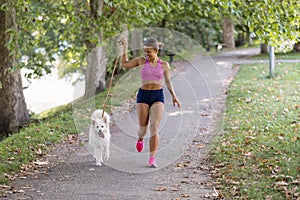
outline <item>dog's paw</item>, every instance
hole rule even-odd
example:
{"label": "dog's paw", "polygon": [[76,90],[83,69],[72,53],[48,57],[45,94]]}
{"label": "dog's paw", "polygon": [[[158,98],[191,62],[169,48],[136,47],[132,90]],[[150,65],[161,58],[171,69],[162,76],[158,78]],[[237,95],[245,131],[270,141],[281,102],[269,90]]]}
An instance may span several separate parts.
{"label": "dog's paw", "polygon": [[105,161],[108,161],[109,160],[109,156],[107,155],[105,155],[104,158]]}
{"label": "dog's paw", "polygon": [[96,165],[97,166],[101,166],[101,162],[97,162]]}

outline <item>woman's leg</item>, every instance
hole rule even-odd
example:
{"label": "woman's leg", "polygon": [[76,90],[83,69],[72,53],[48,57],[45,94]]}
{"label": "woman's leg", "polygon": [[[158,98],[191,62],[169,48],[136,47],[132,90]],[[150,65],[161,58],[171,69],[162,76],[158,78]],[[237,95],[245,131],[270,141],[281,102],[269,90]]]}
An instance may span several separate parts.
{"label": "woman's leg", "polygon": [[149,119],[149,105],[144,103],[137,103],[137,111],[139,127],[138,132],[138,136],[141,142],[143,140],[147,132],[148,123]]}
{"label": "woman's leg", "polygon": [[164,104],[160,102],[157,102],[153,104],[150,109],[150,129],[151,135],[149,144],[150,146],[150,157],[154,157],[157,151],[159,143],[159,137],[158,132],[161,120],[163,115],[164,109]]}

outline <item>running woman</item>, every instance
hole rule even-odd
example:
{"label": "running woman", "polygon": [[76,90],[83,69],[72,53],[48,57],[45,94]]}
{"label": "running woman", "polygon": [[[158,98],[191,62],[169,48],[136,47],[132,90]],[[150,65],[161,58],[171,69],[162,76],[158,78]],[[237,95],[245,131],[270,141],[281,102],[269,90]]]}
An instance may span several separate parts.
{"label": "running woman", "polygon": [[145,57],[138,57],[131,60],[128,60],[126,51],[127,47],[127,41],[122,37],[119,43],[124,47],[124,51],[122,57],[122,67],[130,69],[141,66],[140,74],[142,82],[137,95],[137,111],[139,127],[137,132],[138,134],[138,138],[136,144],[136,148],[138,152],[142,152],[144,148],[144,138],[147,132],[149,121],[150,123],[150,131],[151,135],[149,143],[150,153],[149,163],[148,161],[149,166],[153,168],[157,167],[155,160],[155,156],[158,148],[159,142],[159,137],[158,132],[161,120],[163,115],[164,109],[163,77],[168,89],[172,97],[173,105],[174,107],[177,103],[178,108],[180,108],[181,104],[175,94],[170,78],[170,67],[168,62],[162,60],[158,57],[159,47],[158,43],[156,39],[152,38],[147,39],[144,45],[144,51]]}

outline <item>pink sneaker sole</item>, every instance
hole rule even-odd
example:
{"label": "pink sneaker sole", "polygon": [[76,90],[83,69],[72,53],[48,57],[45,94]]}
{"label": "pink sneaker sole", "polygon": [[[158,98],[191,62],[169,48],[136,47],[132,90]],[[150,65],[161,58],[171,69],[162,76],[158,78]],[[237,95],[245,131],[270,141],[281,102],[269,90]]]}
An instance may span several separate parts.
{"label": "pink sneaker sole", "polygon": [[144,141],[141,141],[138,139],[136,144],[136,148],[138,152],[142,152],[144,147]]}

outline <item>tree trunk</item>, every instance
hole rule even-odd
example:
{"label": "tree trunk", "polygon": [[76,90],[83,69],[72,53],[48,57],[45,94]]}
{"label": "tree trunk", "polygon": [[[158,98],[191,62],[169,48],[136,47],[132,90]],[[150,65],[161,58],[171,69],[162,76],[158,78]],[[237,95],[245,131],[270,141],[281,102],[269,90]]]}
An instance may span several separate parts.
{"label": "tree trunk", "polygon": [[270,76],[268,77],[273,78],[275,69],[275,60],[274,47],[270,45],[269,46],[269,72],[270,70],[269,75]]}
{"label": "tree trunk", "polygon": [[[100,31],[96,33],[98,36],[98,44],[87,41],[86,43],[88,51],[87,58],[87,68],[85,80],[86,81],[85,86],[85,93],[84,97],[87,98],[93,97],[96,94],[101,92],[105,90],[106,85],[105,83],[106,67],[105,52],[103,48],[98,45],[102,40],[102,35],[101,31]],[[97,20],[100,14],[101,15],[102,14],[103,6],[103,0],[91,0],[90,3],[90,16],[91,20]],[[91,27],[92,30],[95,27]]]}
{"label": "tree trunk", "polygon": [[[9,34],[6,33],[7,30],[11,28],[15,25],[15,14],[13,11],[9,12],[5,12],[0,9],[0,113],[1,111],[0,120],[0,137],[17,131],[26,123],[30,120],[24,97],[22,85],[22,81],[21,77],[20,70],[12,70],[15,65],[15,58],[14,54],[10,54],[10,52],[5,45],[9,39]],[[4,0],[0,0],[0,8],[5,2]]]}
{"label": "tree trunk", "polygon": [[246,26],[246,34],[248,41],[249,45],[252,45],[253,44],[252,33],[251,34],[250,30],[248,26]]}
{"label": "tree trunk", "polygon": [[261,54],[265,54],[269,53],[268,45],[264,44],[260,44],[260,52]]}
{"label": "tree trunk", "polygon": [[232,21],[230,19],[226,18],[225,19],[224,18],[222,22],[223,38],[223,43],[225,44],[227,48],[235,48],[234,33],[235,29],[234,31],[234,25]]}
{"label": "tree trunk", "polygon": [[205,31],[206,42],[207,48],[205,49],[209,52],[211,47],[209,33],[208,35],[207,31]]}
{"label": "tree trunk", "polygon": [[105,81],[106,67],[105,52],[103,48],[99,46],[96,46],[93,50],[88,53],[87,58],[87,68],[85,82],[85,97],[88,98],[95,96],[95,94],[99,93],[105,90]]}
{"label": "tree trunk", "polygon": [[299,42],[295,44],[293,50],[293,52],[300,52],[300,42]]}

